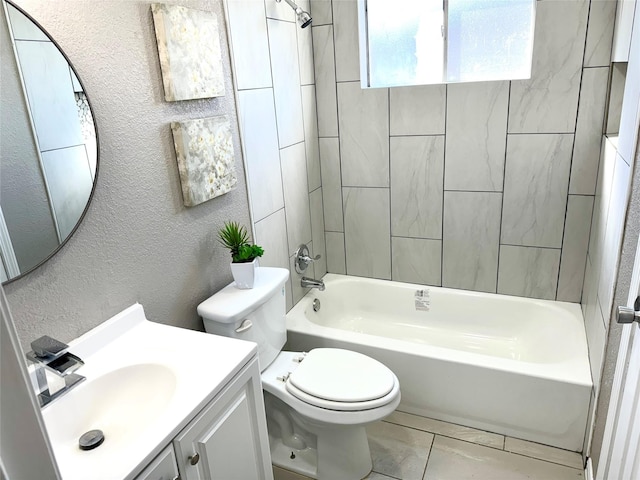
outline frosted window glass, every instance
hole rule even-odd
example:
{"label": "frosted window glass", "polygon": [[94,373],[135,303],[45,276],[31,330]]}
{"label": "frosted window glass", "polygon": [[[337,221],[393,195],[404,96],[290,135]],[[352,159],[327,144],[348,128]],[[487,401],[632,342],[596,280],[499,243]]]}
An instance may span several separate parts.
{"label": "frosted window glass", "polygon": [[535,0],[393,0],[359,0],[360,15],[361,41],[365,43],[360,49],[363,65],[362,86],[367,87],[378,87],[530,78],[535,16]]}

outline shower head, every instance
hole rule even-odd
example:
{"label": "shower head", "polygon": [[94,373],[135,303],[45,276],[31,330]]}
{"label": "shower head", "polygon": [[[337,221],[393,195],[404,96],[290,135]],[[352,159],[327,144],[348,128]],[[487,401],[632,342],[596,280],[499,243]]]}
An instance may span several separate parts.
{"label": "shower head", "polygon": [[[286,3],[293,9],[295,13],[297,18],[297,22],[298,22],[301,28],[305,28],[312,23],[312,18],[310,14],[301,8],[292,0],[285,0]],[[280,4],[281,0],[275,0]]]}

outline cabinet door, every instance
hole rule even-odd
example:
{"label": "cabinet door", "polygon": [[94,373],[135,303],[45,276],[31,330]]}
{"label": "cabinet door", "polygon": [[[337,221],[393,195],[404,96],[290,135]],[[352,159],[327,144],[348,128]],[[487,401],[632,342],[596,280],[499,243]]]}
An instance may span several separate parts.
{"label": "cabinet door", "polygon": [[173,447],[170,445],[155,458],[135,480],[175,480],[179,478],[179,475],[174,452]]}
{"label": "cabinet door", "polygon": [[223,390],[176,438],[174,442],[181,476],[185,480],[273,480],[262,392],[257,359],[253,359]]}

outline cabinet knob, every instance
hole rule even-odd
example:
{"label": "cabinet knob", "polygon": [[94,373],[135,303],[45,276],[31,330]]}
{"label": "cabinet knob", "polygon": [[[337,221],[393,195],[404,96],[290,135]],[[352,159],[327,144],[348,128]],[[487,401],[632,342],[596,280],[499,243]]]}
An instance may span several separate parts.
{"label": "cabinet knob", "polygon": [[193,466],[197,464],[199,462],[200,458],[199,454],[198,453],[194,453],[194,454],[188,457],[188,459],[191,465]]}

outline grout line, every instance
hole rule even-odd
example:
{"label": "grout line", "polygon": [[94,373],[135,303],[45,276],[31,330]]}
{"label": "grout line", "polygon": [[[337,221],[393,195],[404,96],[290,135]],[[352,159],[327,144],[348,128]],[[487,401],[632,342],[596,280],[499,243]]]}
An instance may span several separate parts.
{"label": "grout line", "polygon": [[500,219],[498,235],[498,247],[496,267],[496,278],[495,291],[498,292],[500,265],[501,241],[504,213],[505,193],[507,166],[507,158],[509,134],[509,127],[510,109],[511,99],[512,81],[509,81],[508,97],[507,102],[507,123],[505,133],[505,149],[502,172],[503,176],[502,189],[501,196],[502,194],[502,200],[500,208]]}

